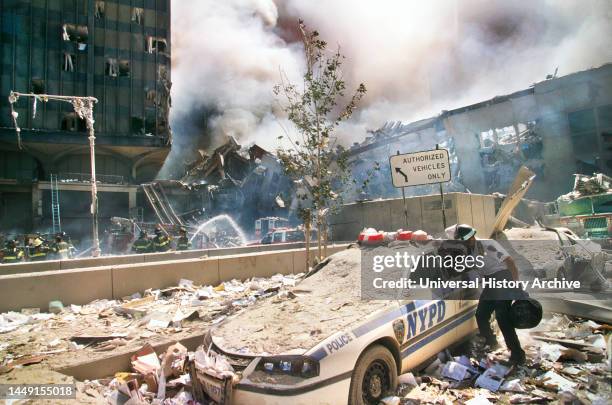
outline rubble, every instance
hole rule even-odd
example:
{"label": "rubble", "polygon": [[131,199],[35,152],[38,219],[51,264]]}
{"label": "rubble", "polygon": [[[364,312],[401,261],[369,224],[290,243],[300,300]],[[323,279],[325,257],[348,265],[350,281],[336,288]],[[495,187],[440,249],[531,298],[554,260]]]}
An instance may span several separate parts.
{"label": "rubble", "polygon": [[[472,341],[468,348],[464,344],[462,356],[450,357],[442,352],[432,364],[416,374],[415,381],[417,385],[407,391],[405,384],[400,384],[396,393],[402,404],[485,404],[489,403],[514,404],[526,403],[607,404],[612,400],[612,389],[610,385],[612,353],[612,335],[605,335],[600,332],[608,330],[608,326],[582,319],[571,319],[567,316],[555,314],[531,331],[521,331],[520,337],[528,359],[526,366],[516,367],[504,366],[508,359],[508,351],[502,348],[492,353],[486,353]],[[595,359],[579,355],[584,353],[575,349],[576,344],[583,347],[588,342],[597,342],[597,347],[589,344],[589,350],[598,350],[602,356]],[[553,344],[538,340],[544,337],[562,342]],[[558,339],[561,335],[569,339]],[[448,360],[443,363],[440,358]]]}
{"label": "rubble", "polygon": [[[237,353],[299,354],[329,334],[386,305],[385,301],[364,303],[359,297],[360,267],[356,265],[360,250],[348,249],[329,258],[324,271],[295,275],[276,275],[270,278],[254,278],[243,282],[234,280],[216,285],[198,285],[191,280],[182,279],[173,287],[136,293],[119,300],[98,300],[86,305],[67,305],[57,314],[42,313],[36,307],[0,315],[0,383],[21,370],[58,367],[75,361],[103,356],[111,350],[131,354],[130,366],[106,378],[78,383],[79,395],[98,403],[162,404],[185,404],[192,400],[202,403],[198,370],[205,370],[227,384],[234,384],[239,374],[226,359],[203,346],[192,352],[177,341],[213,326],[213,338]],[[556,314],[531,330],[520,330],[520,338],[528,358],[526,367],[509,367],[507,350],[502,348],[486,354],[475,340],[452,351],[444,350],[425,369],[399,375],[397,391],[381,401],[388,404],[511,404],[562,401],[574,403],[601,404],[610,402],[611,331],[612,326]],[[156,351],[157,344],[164,341],[176,342],[163,350]]]}
{"label": "rubble", "polygon": [[103,357],[110,351],[135,352],[147,342],[152,345],[169,340],[179,340],[204,332],[208,326],[219,322],[229,315],[243,310],[261,298],[276,294],[288,285],[294,285],[303,275],[278,275],[268,278],[254,278],[242,282],[234,280],[215,286],[200,286],[188,280],[182,280],[181,286],[159,290],[150,290],[119,300],[97,300],[85,305],[67,305],[58,313],[41,313],[39,309],[25,309],[21,312],[9,312],[0,314],[0,368],[0,375],[6,372],[6,367],[33,356],[44,355],[44,365],[55,368]]}

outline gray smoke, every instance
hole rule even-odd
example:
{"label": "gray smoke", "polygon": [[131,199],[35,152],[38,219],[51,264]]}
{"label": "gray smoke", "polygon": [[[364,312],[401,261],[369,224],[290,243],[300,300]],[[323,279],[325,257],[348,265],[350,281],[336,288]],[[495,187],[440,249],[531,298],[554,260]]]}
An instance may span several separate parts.
{"label": "gray smoke", "polygon": [[[346,134],[346,142],[363,140],[367,129],[375,129],[388,120],[414,120],[437,114],[443,109],[450,109],[524,88],[543,79],[559,67],[559,76],[612,61],[612,3],[607,0],[586,0],[510,2],[503,0],[373,1],[361,0],[337,0],[330,2],[307,0],[199,0],[173,2],[173,105],[171,120],[175,140],[170,162],[192,155],[196,148],[211,148],[222,139],[221,135],[233,135],[242,143],[254,142],[273,150],[286,123],[274,100],[271,88],[279,82],[281,69],[294,82],[299,83],[304,63],[300,43],[295,28],[299,17],[311,28],[317,29],[332,47],[339,46],[346,57],[345,77],[351,86],[363,81],[369,90],[360,110],[339,130]],[[204,113],[207,119],[193,117]]]}

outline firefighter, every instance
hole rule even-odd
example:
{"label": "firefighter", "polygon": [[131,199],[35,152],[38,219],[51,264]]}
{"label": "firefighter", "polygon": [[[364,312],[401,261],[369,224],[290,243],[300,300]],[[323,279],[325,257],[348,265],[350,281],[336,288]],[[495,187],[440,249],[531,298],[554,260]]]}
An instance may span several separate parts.
{"label": "firefighter", "polygon": [[[503,336],[507,347],[511,351],[510,362],[517,365],[525,363],[525,353],[522,349],[513,324],[511,314],[512,300],[520,298],[522,292],[509,289],[500,289],[484,287],[481,293],[476,313],[476,318],[481,337],[489,350],[494,350],[499,346],[490,324],[491,315],[495,312],[495,317]],[[494,240],[475,240],[476,230],[469,225],[464,224],[456,226],[454,238],[458,240],[466,241],[471,255],[476,256],[482,256],[484,264],[478,272],[478,276],[482,279],[511,280],[518,280],[518,270],[512,257]]]}
{"label": "firefighter", "polygon": [[2,263],[15,263],[22,262],[24,258],[24,253],[22,249],[17,248],[17,244],[16,240],[7,240],[5,246],[5,247],[2,251]]}
{"label": "firefighter", "polygon": [[47,245],[39,235],[30,243],[29,248],[29,261],[43,261],[48,259],[49,249]]}
{"label": "firefighter", "polygon": [[66,232],[60,232],[56,234],[54,243],[51,247],[51,251],[52,251],[56,259],[63,260],[69,259],[73,258],[74,248],[70,243],[66,241]]}
{"label": "firefighter", "polygon": [[181,227],[179,231],[179,237],[177,240],[176,250],[181,251],[192,249],[191,248],[192,245],[187,236],[187,232],[185,227]]}
{"label": "firefighter", "polygon": [[133,243],[132,247],[132,251],[135,253],[141,254],[145,253],[149,253],[153,251],[152,247],[152,243],[145,230],[141,230],[138,239]]}
{"label": "firefighter", "polygon": [[159,252],[165,252],[171,249],[170,240],[168,236],[163,233],[161,227],[155,227],[155,236],[153,239],[153,245],[154,251]]}

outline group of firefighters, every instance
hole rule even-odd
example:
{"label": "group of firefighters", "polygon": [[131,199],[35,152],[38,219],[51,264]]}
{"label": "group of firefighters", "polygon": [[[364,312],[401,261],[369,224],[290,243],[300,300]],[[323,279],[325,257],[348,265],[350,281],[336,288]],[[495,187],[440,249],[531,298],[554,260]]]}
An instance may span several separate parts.
{"label": "group of firefighters", "polygon": [[[40,235],[26,239],[24,247],[20,247],[17,240],[11,239],[6,241],[4,249],[0,250],[0,263],[10,264],[26,261],[63,260],[73,258],[75,250],[74,246],[67,240],[66,232],[60,232],[55,235],[54,240],[50,243]],[[137,254],[156,252],[165,252],[173,249],[172,240],[168,235],[164,233],[160,227],[156,227],[154,232],[155,236],[151,239],[144,230],[141,231],[139,237],[132,245],[132,251]],[[184,227],[179,230],[179,236],[176,241],[175,250],[182,251],[191,249],[192,245],[187,236],[187,231]]]}
{"label": "group of firefighters", "polygon": [[[165,252],[172,249],[172,239],[162,231],[161,227],[156,227],[154,231],[155,235],[152,239],[148,236],[145,230],[141,230],[139,237],[132,245],[132,252],[139,254],[155,252]],[[187,230],[182,226],[179,231],[179,236],[176,242],[176,250],[179,251],[189,250],[191,247],[191,243],[187,236]]]}
{"label": "group of firefighters", "polygon": [[50,243],[40,235],[26,240],[24,247],[19,247],[17,240],[12,239],[5,242],[5,247],[0,252],[0,263],[17,263],[25,261],[41,261],[53,259],[62,260],[72,258],[75,252],[75,248],[71,243],[67,241],[67,237],[65,232],[60,232],[55,235],[54,240]]}

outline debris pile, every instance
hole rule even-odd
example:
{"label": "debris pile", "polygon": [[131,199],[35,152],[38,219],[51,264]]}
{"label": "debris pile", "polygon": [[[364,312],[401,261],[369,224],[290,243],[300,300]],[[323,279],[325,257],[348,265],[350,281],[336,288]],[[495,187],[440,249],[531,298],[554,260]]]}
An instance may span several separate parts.
{"label": "debris pile", "polygon": [[477,339],[464,346],[454,355],[448,350],[438,354],[437,358],[419,374],[407,373],[399,377],[400,383],[395,397],[388,397],[382,402],[390,404],[448,404],[461,403],[475,405],[496,403],[509,404],[535,403],[608,404],[612,399],[610,382],[612,361],[611,352],[612,338],[610,325],[601,325],[591,321],[571,319],[564,315],[554,315],[532,330],[521,333],[520,337],[527,355],[527,365],[518,367],[508,365],[508,352],[505,348],[484,354]]}
{"label": "debris pile", "polygon": [[97,300],[86,305],[64,305],[58,301],[52,301],[48,308],[25,308],[20,311],[0,314],[0,376],[19,365],[43,362],[55,368],[103,357],[111,351],[133,352],[145,343],[154,344],[183,339],[204,333],[207,327],[218,323],[230,315],[238,312],[262,298],[285,292],[286,287],[294,285],[303,275],[277,275],[269,278],[253,278],[244,282],[234,280],[215,286],[199,286],[190,280],[182,279],[176,286],[159,290],[146,290],[144,294],[138,293],[120,300]]}

